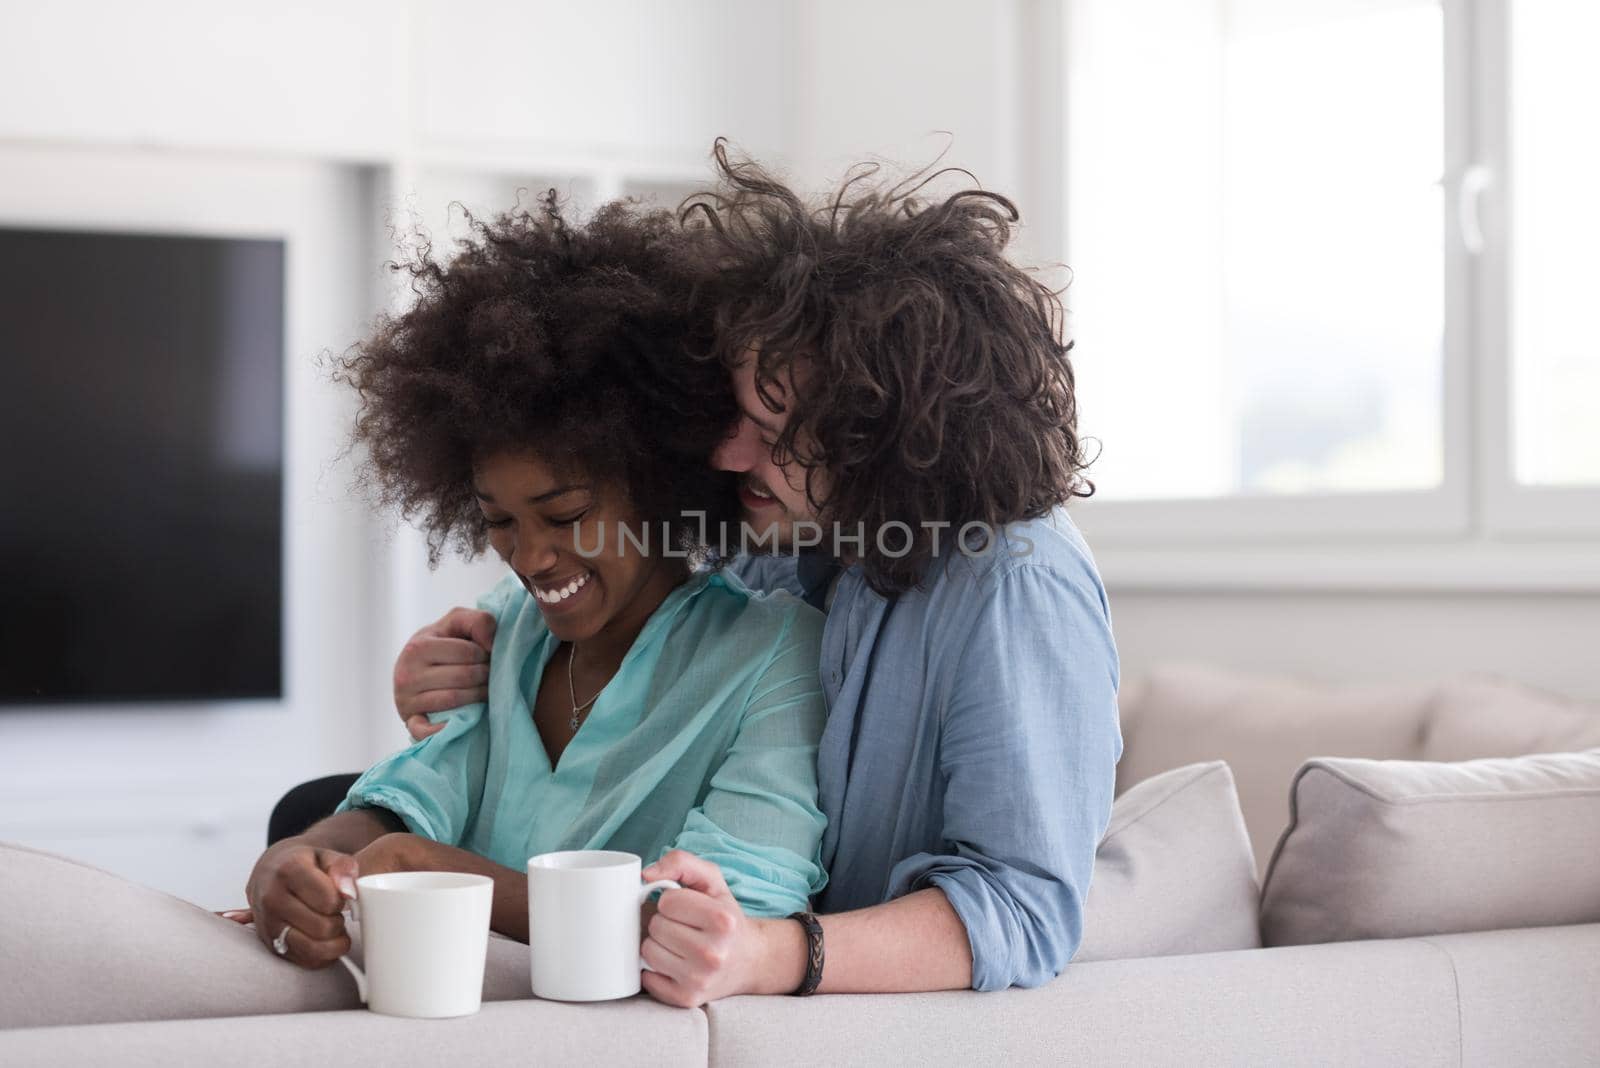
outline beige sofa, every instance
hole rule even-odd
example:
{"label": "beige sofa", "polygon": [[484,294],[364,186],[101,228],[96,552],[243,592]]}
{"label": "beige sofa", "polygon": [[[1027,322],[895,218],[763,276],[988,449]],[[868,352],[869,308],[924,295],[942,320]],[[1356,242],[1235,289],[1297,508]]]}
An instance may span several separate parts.
{"label": "beige sofa", "polygon": [[[662,1065],[958,1063],[1572,1065],[1600,1063],[1600,921],[1117,959],[1077,960],[1045,988],[991,993],[727,999],[699,1011],[672,1010],[647,1000],[577,1006],[519,998],[509,984],[526,983],[524,947],[501,941],[492,954],[494,997],[476,1017],[432,1022],[397,1020],[357,1010],[0,1029],[0,1065],[253,1065],[579,1063]],[[1373,689],[1333,688],[1176,666],[1130,682],[1123,690],[1124,757],[1119,767],[1119,806],[1127,789],[1173,767],[1226,760],[1244,818],[1238,830],[1248,907],[1290,819],[1289,790],[1297,769],[1313,755],[1446,762],[1600,747],[1600,711],[1493,682]],[[1188,841],[1191,878],[1151,896],[1151,845],[1113,872],[1106,847],[1100,905],[1091,893],[1088,924],[1104,947],[1109,924],[1140,924],[1137,913],[1105,904],[1106,887],[1143,885],[1137,908],[1147,915],[1193,907],[1182,895],[1207,883],[1207,858]],[[1559,832],[1597,835],[1600,822]],[[1210,884],[1238,887],[1240,874]]]}

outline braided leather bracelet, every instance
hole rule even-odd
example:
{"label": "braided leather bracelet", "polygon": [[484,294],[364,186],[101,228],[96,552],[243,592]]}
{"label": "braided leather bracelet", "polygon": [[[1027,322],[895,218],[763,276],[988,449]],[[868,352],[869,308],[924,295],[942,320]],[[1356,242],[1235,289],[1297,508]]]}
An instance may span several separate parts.
{"label": "braided leather bracelet", "polygon": [[804,979],[799,988],[792,992],[793,996],[808,996],[815,992],[821,981],[824,958],[824,948],[822,927],[816,916],[809,912],[795,912],[788,917],[800,923],[805,931],[808,945],[808,954],[807,967]]}

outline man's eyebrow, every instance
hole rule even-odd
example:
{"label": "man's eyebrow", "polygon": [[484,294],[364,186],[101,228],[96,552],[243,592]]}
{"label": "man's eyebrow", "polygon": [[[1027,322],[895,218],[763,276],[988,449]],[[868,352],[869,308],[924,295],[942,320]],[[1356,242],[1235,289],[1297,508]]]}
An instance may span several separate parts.
{"label": "man's eyebrow", "polygon": [[[540,495],[528,497],[528,503],[535,504],[540,504],[572,492],[589,489],[589,486],[578,484],[570,484],[557,487]],[[495,503],[492,495],[474,485],[474,493],[477,498],[488,503]]]}

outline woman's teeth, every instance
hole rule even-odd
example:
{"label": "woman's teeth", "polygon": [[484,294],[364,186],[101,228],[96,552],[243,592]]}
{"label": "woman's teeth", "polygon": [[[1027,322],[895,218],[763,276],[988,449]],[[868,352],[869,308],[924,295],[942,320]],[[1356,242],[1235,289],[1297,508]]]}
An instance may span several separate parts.
{"label": "woman's teeth", "polygon": [[572,596],[587,583],[590,572],[583,572],[574,578],[564,586],[551,590],[535,587],[535,597],[543,603],[551,604],[558,603]]}

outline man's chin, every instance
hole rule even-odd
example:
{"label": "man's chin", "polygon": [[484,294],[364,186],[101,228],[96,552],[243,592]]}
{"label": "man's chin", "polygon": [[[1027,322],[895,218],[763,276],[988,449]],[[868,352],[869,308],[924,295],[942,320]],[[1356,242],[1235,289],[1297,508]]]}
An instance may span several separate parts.
{"label": "man's chin", "polygon": [[743,544],[752,553],[770,553],[789,550],[794,540],[793,521],[770,508],[756,510],[745,508],[741,513]]}

